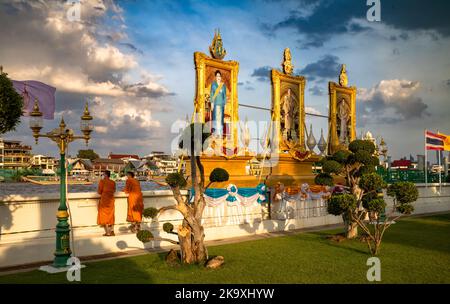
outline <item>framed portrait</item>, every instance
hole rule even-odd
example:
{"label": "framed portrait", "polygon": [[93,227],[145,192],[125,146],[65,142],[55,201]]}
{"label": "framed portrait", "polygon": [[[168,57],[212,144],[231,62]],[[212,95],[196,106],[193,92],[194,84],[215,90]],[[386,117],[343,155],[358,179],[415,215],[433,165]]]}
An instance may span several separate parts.
{"label": "framed portrait", "polygon": [[304,150],[305,146],[304,123],[305,119],[304,98],[305,78],[301,76],[288,75],[277,70],[273,69],[271,73],[272,85],[272,120],[276,126],[276,131],[278,134],[278,148],[279,152],[294,149]]}
{"label": "framed portrait", "polygon": [[237,90],[239,63],[235,61],[225,61],[209,57],[205,54],[200,52],[194,52],[194,59],[196,74],[195,117],[197,121],[206,123],[211,132],[223,138],[223,143],[226,148],[235,149],[238,145],[237,127],[239,118],[238,115],[238,97]]}
{"label": "framed portrait", "polygon": [[334,82],[329,82],[329,123],[328,154],[332,154],[339,150],[346,149],[349,143],[356,138],[356,87],[350,87],[342,86]]}

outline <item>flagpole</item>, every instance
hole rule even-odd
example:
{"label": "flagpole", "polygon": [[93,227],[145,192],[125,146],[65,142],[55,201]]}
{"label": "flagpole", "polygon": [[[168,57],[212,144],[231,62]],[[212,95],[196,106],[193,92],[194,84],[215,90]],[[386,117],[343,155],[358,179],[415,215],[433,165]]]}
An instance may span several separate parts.
{"label": "flagpole", "polygon": [[[443,192],[442,191],[441,184],[442,184],[441,175],[441,150],[438,150],[438,156],[439,160],[438,158],[439,178],[439,193]],[[439,134],[439,130],[437,130],[437,134]]]}
{"label": "flagpole", "polygon": [[442,190],[442,183],[441,166],[441,155],[442,151],[440,149],[438,152],[439,158],[438,162],[439,172],[439,187],[440,191],[439,191],[441,194]]}
{"label": "flagpole", "polygon": [[424,166],[425,180],[425,184],[426,188],[428,187],[427,170],[427,157],[426,140],[426,129],[424,129],[424,146],[425,162]]}

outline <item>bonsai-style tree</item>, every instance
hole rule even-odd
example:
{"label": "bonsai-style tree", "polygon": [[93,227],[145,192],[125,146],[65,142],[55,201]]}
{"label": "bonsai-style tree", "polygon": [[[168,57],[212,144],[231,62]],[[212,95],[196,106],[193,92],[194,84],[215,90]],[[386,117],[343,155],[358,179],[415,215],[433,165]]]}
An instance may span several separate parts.
{"label": "bonsai-style tree", "polygon": [[7,74],[2,71],[2,67],[0,67],[0,134],[15,130],[15,128],[20,122],[20,118],[22,114],[23,103],[23,99],[15,90],[11,81],[7,76]]}
{"label": "bonsai-style tree", "polygon": [[180,148],[186,149],[190,157],[190,164],[191,168],[190,176],[194,193],[192,197],[183,197],[180,190],[187,185],[186,178],[180,173],[172,173],[167,176],[166,181],[172,191],[177,204],[173,206],[166,206],[159,209],[152,207],[144,209],[143,217],[154,218],[163,212],[169,210],[176,210],[181,213],[183,217],[182,224],[178,227],[178,231],[174,232],[173,224],[167,223],[163,225],[163,230],[168,233],[177,234],[179,242],[176,242],[170,239],[154,238],[150,231],[142,230],[137,234],[138,239],[143,242],[147,242],[151,240],[163,240],[180,245],[181,256],[182,262],[188,264],[205,262],[208,258],[207,248],[204,244],[204,229],[201,223],[205,204],[204,193],[212,183],[228,181],[229,175],[227,171],[221,168],[215,168],[211,173],[209,179],[209,183],[205,185],[204,167],[201,163],[200,157],[201,153],[204,149],[204,144],[210,135],[209,133],[203,131],[206,129],[204,124],[194,123],[184,130],[180,144]]}
{"label": "bonsai-style tree", "polygon": [[375,166],[379,164],[378,158],[373,155],[375,151],[375,146],[371,141],[365,140],[354,140],[349,145],[347,150],[341,150],[321,160],[322,166],[322,172],[317,175],[315,179],[316,184],[332,186],[334,182],[333,176],[339,176],[344,178],[347,191],[340,196],[332,195],[328,202],[328,213],[335,215],[342,215],[345,226],[345,234],[347,238],[355,238],[358,234],[358,224],[352,219],[361,217],[365,211],[361,207],[361,199],[362,193],[359,182],[363,175],[375,172]]}
{"label": "bonsai-style tree", "polygon": [[[374,144],[370,141],[356,140],[349,145],[349,151],[340,151],[323,161],[322,167],[324,172],[316,177],[316,182],[323,182],[332,183],[333,179],[331,173],[344,176],[348,191],[334,192],[328,201],[328,213],[336,215],[342,215],[346,226],[346,237],[352,238],[357,236],[357,226],[365,232],[365,239],[372,255],[378,254],[385,231],[401,216],[413,212],[414,208],[411,204],[418,199],[418,191],[415,185],[409,182],[398,182],[388,186],[374,170],[378,160],[373,154],[375,150]],[[387,216],[385,212],[386,203],[382,191],[387,188],[387,195],[393,197],[393,211]]]}
{"label": "bonsai-style tree", "polygon": [[397,182],[387,187],[387,195],[393,198],[393,208],[390,214],[386,215],[384,211],[386,206],[381,189],[386,187],[386,185],[380,176],[376,172],[368,175],[364,175],[360,181],[360,186],[363,191],[362,200],[363,207],[368,213],[369,217],[369,221],[365,221],[364,218],[354,218],[358,225],[366,234],[365,239],[372,255],[378,254],[385,231],[399,218],[405,214],[411,214],[414,210],[412,203],[418,199],[418,190],[414,183],[410,182]]}

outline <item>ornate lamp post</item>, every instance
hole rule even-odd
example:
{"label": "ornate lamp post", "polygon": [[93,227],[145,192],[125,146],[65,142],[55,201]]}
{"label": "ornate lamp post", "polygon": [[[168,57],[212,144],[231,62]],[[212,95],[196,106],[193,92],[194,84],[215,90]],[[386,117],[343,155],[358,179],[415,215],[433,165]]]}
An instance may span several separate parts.
{"label": "ornate lamp post", "polygon": [[35,143],[38,144],[38,137],[44,137],[49,138],[57,144],[60,154],[60,202],[57,214],[57,218],[58,222],[56,226],[56,249],[54,254],[55,256],[53,264],[54,267],[65,267],[68,259],[71,255],[70,242],[70,227],[68,221],[69,215],[67,211],[66,198],[66,180],[65,157],[65,152],[67,149],[69,143],[77,139],[84,139],[87,145],[89,141],[91,132],[93,131],[92,117],[89,112],[88,103],[86,103],[85,109],[83,114],[81,117],[81,128],[82,136],[75,136],[73,130],[67,128],[63,118],[61,120],[59,127],[45,134],[41,134],[40,131],[43,126],[43,115],[39,108],[38,101],[35,100],[33,111],[30,114],[30,127],[33,133],[33,137],[35,138]]}

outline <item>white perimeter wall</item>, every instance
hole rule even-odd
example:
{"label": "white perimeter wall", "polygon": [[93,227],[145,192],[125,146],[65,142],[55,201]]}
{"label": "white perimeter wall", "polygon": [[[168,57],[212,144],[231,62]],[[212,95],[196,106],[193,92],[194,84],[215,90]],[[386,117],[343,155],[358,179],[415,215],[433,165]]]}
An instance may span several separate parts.
{"label": "white perimeter wall", "polygon": [[[59,204],[58,195],[51,194],[28,197],[13,195],[0,198],[0,268],[3,267],[52,260],[55,243],[56,212]],[[280,204],[272,204],[272,219],[269,219],[267,206],[257,204],[245,210],[227,206],[217,207],[223,209],[205,208],[204,221],[206,240],[215,240],[271,232],[341,223],[341,217],[326,214],[326,206],[323,201],[315,200],[288,204],[289,213],[279,213]],[[85,256],[147,248],[167,248],[173,246],[169,243],[152,241],[144,245],[127,229],[126,216],[127,203],[125,193],[118,192],[115,199],[116,237],[103,237],[104,230],[96,225],[98,196],[94,193],[81,193],[69,194],[69,203],[72,222],[73,243],[72,248],[75,256]],[[441,190],[437,185],[418,185],[420,197],[415,204],[415,214],[422,214],[446,211],[450,211],[450,185],[444,185]],[[162,229],[162,225],[169,220],[176,228],[180,223],[181,216],[175,211],[164,212],[157,220],[150,220],[143,223],[144,228],[150,229],[155,236],[176,239],[176,236],[165,233]],[[143,192],[145,208],[152,206],[157,208],[175,203],[170,190]]]}

